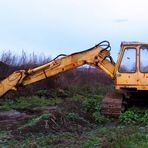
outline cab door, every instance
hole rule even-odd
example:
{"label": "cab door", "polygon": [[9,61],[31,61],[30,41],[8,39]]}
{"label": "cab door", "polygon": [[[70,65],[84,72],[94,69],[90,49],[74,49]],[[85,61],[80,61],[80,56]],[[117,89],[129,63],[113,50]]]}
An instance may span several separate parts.
{"label": "cab door", "polygon": [[118,62],[118,66],[116,72],[116,85],[117,89],[120,88],[135,88],[133,87],[137,85],[137,80],[138,76],[137,71],[137,53],[138,51],[136,47],[134,46],[128,46],[130,47],[126,46],[128,47],[124,47],[124,49],[122,49],[122,54],[121,52],[120,57]]}
{"label": "cab door", "polygon": [[139,48],[140,52],[140,59],[138,60],[140,60],[139,64],[140,62],[139,67],[139,86],[141,86],[141,90],[145,90],[146,89],[147,91],[148,87],[148,45],[144,45]]}

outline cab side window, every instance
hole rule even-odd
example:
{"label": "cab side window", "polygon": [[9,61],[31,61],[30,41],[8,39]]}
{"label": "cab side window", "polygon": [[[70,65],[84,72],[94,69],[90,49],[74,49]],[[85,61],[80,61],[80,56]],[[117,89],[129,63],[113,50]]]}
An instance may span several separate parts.
{"label": "cab side window", "polygon": [[126,48],[123,55],[122,60],[119,67],[119,72],[123,73],[127,73],[136,72],[136,49],[134,48]]}
{"label": "cab side window", "polygon": [[140,49],[140,72],[148,72],[148,46],[142,46]]}

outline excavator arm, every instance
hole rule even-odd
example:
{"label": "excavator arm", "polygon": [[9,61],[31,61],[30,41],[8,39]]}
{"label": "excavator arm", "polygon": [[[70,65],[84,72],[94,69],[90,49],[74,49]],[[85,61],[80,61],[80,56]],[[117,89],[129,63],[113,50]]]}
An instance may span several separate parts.
{"label": "excavator arm", "polygon": [[[87,64],[88,65],[94,66],[98,68],[100,68],[108,75],[113,79],[114,79],[114,76],[115,64],[114,64],[110,55],[110,51],[108,50],[110,47],[110,46],[109,42],[105,41],[103,41],[97,45],[87,50],[85,50],[81,52],[74,53],[70,55],[59,58],[53,60],[48,63],[33,69],[16,71],[16,72],[13,73],[8,77],[0,82],[0,96],[2,96],[10,90],[16,90],[18,86],[23,86],[31,84],[44,79],[58,74],[77,67]],[[105,45],[105,49],[104,47]]]}

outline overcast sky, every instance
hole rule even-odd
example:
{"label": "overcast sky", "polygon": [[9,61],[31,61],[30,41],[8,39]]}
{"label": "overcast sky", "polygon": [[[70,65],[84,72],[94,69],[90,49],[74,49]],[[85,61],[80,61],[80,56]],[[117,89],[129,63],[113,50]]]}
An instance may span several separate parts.
{"label": "overcast sky", "polygon": [[14,53],[20,53],[22,49],[28,53],[34,52],[38,54],[44,54],[47,56],[51,56],[53,57],[61,53],[69,54],[73,52],[80,51],[91,47],[103,40],[110,40],[112,47],[112,55],[115,60],[117,56],[120,48],[120,41],[139,41],[148,42],[148,0],[0,0],[0,52],[10,50]]}

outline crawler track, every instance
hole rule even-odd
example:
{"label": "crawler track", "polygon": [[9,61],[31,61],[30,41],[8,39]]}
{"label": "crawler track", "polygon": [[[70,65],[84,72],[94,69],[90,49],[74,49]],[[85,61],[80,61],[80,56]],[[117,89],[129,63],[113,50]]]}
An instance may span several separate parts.
{"label": "crawler track", "polygon": [[123,96],[121,94],[115,93],[108,93],[104,98],[102,101],[101,109],[101,113],[104,115],[108,117],[119,117],[119,116],[124,109],[122,104],[123,100]]}

